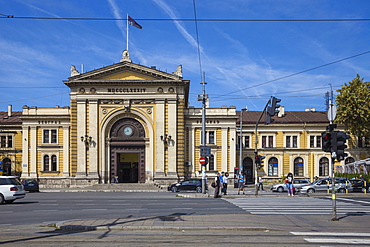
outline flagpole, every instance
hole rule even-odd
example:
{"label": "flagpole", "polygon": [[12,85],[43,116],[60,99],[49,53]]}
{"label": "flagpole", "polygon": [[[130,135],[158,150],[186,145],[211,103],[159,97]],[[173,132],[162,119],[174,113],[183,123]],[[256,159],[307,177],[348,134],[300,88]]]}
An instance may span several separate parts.
{"label": "flagpole", "polygon": [[126,31],[126,49],[128,52],[128,46],[129,38],[128,40],[129,33],[129,29],[128,25],[129,27],[128,20],[128,14],[127,12],[127,16]]}

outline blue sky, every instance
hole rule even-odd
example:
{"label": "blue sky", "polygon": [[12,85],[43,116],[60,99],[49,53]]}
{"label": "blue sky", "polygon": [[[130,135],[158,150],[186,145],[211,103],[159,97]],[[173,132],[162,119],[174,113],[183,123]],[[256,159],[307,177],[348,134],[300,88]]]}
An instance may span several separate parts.
{"label": "blue sky", "polygon": [[[370,21],[291,22],[271,21],[258,22],[202,21],[197,22],[200,46],[201,69],[200,70],[195,22],[177,20],[194,18],[193,0],[55,0],[0,0],[0,16],[11,15],[18,17],[75,17],[126,18],[127,13],[141,25],[143,29],[130,28],[129,39],[129,51],[133,62],[172,73],[180,63],[183,67],[183,78],[191,81],[189,102],[191,106],[200,107],[197,97],[201,92],[201,71],[205,71],[206,93],[210,96],[210,107],[236,106],[238,110],[246,107],[250,110],[262,110],[271,95],[282,99],[281,103],[289,112],[307,109],[325,110],[325,92],[338,89],[345,83],[349,82],[358,74],[366,80],[370,80],[370,53],[292,76],[294,74],[362,53],[370,51]],[[0,18],[0,110],[6,112],[8,104],[13,104],[13,110],[21,111],[23,105],[42,107],[69,106],[69,88],[62,83],[70,77],[70,66],[75,65],[81,72],[81,65],[88,71],[119,62],[122,52],[126,47],[126,21],[48,20],[36,20],[12,18]],[[293,20],[312,19],[337,19],[370,18],[370,1],[363,0],[196,0],[197,19]],[[139,19],[172,19],[167,21]]]}

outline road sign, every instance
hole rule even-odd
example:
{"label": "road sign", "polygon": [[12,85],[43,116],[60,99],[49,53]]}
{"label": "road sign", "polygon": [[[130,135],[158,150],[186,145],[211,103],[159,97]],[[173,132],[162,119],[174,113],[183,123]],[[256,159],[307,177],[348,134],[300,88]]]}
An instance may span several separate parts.
{"label": "road sign", "polygon": [[210,157],[211,155],[211,147],[205,146],[201,146],[200,149],[200,155],[204,157]]}
{"label": "road sign", "polygon": [[207,160],[206,157],[200,157],[199,159],[199,163],[202,165],[206,165],[207,164]]}

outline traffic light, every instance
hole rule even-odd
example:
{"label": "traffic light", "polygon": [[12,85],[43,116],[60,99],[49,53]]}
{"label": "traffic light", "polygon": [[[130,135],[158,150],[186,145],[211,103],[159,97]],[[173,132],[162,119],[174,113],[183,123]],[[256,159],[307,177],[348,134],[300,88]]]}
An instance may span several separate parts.
{"label": "traffic light", "polygon": [[332,140],[331,133],[326,132],[322,132],[321,138],[322,144],[322,150],[325,152],[331,152]]}
{"label": "traffic light", "polygon": [[335,153],[336,157],[337,160],[339,161],[344,160],[345,157],[349,155],[343,151],[347,148],[346,142],[348,138],[349,140],[350,138],[351,137],[344,132],[338,131],[333,131],[331,132],[332,146],[332,152]]}
{"label": "traffic light", "polygon": [[267,113],[266,120],[266,124],[268,124],[274,121],[275,120],[270,118],[274,116],[274,115],[279,113],[279,109],[280,105],[276,103],[282,102],[280,101],[282,100],[275,97],[271,97],[270,104],[271,102],[271,105],[267,107]]}
{"label": "traffic light", "polygon": [[262,156],[257,154],[256,156],[255,154],[255,164],[258,165],[258,169],[261,169],[264,165],[261,164],[265,161],[263,161],[265,158],[265,156]]}

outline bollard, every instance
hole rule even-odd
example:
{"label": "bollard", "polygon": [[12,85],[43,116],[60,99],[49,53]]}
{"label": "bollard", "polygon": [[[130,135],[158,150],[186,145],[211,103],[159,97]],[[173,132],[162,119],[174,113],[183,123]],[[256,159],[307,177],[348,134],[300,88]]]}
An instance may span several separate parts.
{"label": "bollard", "polygon": [[367,181],[365,179],[363,183],[364,187],[364,194],[368,193],[367,192],[367,188],[366,185]]}
{"label": "bollard", "polygon": [[330,194],[330,183],[328,179],[327,182],[327,193]]}
{"label": "bollard", "polygon": [[346,181],[346,188],[345,186],[346,190],[346,194],[348,194],[348,181]]}

